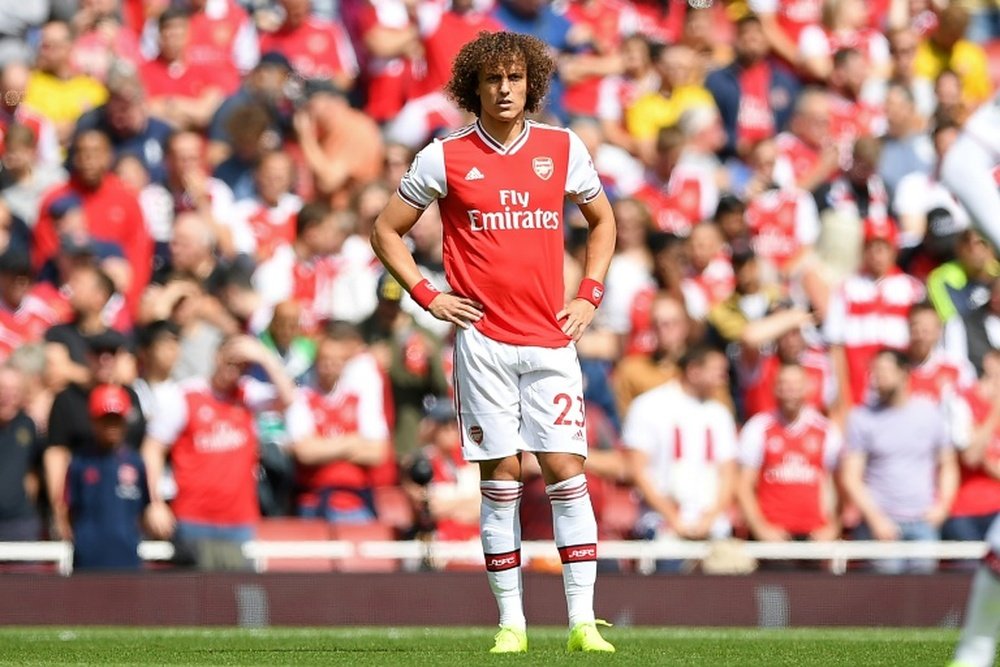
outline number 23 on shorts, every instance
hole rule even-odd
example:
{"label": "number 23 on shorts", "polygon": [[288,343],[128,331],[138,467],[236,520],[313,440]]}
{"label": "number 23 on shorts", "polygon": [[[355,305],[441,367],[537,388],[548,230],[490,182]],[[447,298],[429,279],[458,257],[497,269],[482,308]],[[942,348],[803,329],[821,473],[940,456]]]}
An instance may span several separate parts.
{"label": "number 23 on shorts", "polygon": [[572,426],[580,428],[584,427],[585,423],[585,406],[583,397],[577,396],[575,399],[566,393],[559,393],[554,397],[553,402],[561,411],[554,421],[554,425],[559,426]]}

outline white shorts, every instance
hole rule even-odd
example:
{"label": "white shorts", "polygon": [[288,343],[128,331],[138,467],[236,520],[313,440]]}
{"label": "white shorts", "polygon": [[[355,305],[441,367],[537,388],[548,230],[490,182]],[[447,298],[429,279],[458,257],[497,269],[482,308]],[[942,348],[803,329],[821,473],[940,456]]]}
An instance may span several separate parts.
{"label": "white shorts", "polygon": [[561,348],[510,345],[490,339],[471,327],[457,331],[454,356],[454,383],[464,458],[469,461],[494,460],[517,454],[521,451],[570,453],[587,456],[587,444],[582,376],[575,346],[571,343]]}

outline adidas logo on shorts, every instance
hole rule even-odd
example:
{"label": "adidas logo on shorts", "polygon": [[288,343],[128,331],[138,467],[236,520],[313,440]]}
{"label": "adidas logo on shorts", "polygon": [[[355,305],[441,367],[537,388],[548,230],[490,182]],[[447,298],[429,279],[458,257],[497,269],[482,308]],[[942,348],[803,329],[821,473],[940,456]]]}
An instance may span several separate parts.
{"label": "adidas logo on shorts", "polygon": [[583,433],[582,429],[580,429],[576,431],[576,432],[572,437],[573,440],[582,442],[585,441],[584,433]]}
{"label": "adidas logo on shorts", "polygon": [[481,171],[476,167],[472,167],[469,171],[465,176],[465,180],[469,181],[476,180],[482,180],[485,178]]}

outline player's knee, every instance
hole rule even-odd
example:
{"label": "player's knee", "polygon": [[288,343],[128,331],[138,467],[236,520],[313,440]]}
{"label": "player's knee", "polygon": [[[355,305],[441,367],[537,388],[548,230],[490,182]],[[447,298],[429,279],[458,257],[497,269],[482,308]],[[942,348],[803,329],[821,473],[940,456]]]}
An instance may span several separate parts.
{"label": "player's knee", "polygon": [[561,452],[536,453],[542,472],[543,478],[546,484],[554,484],[571,478],[584,472],[584,457],[579,455]]}
{"label": "player's knee", "polygon": [[512,455],[500,459],[488,460],[479,462],[481,480],[504,481],[521,481],[521,462],[520,455]]}

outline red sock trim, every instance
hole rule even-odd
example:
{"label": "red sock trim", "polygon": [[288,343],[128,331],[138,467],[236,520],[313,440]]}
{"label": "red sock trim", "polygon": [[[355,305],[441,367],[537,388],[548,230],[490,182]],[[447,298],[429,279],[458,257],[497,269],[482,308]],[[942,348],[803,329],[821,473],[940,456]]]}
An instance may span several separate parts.
{"label": "red sock trim", "polygon": [[509,552],[494,554],[485,554],[486,571],[495,572],[504,571],[521,566],[521,559],[520,548]]}
{"label": "red sock trim", "polygon": [[562,563],[597,561],[597,547],[596,543],[590,543],[584,544],[565,546],[558,549]]}

